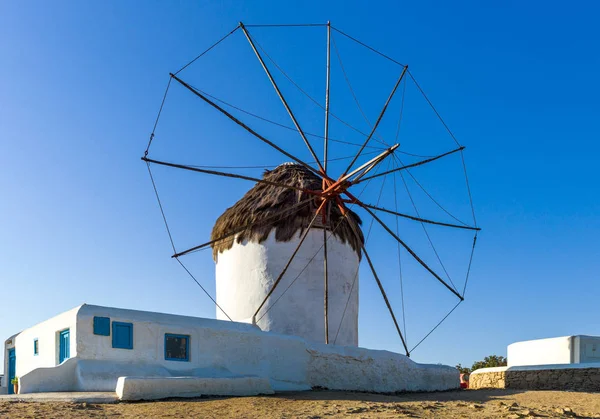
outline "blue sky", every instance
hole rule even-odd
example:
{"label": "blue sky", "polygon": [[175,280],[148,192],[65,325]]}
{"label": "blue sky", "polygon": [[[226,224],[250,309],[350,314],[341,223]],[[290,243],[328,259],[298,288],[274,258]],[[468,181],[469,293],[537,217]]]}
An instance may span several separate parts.
{"label": "blue sky", "polygon": [[[378,2],[159,2],[60,2],[4,2],[0,7],[0,192],[1,239],[0,272],[4,305],[0,319],[0,336],[5,337],[84,302],[103,305],[213,317],[215,308],[170,256],[171,250],[144,164],[141,160],[169,75],[243,20],[247,23],[298,23],[331,21],[333,25],[407,64],[464,146],[480,233],[465,302],[413,354],[415,361],[469,364],[490,354],[505,354],[507,344],[520,340],[574,334],[600,334],[597,318],[600,206],[596,156],[600,150],[599,105],[597,3],[584,1],[568,7],[558,2]],[[271,165],[286,161],[214,113],[178,85],[171,87],[150,157],[201,165]],[[279,122],[290,123],[245,40],[239,31],[180,75],[200,89]],[[221,180],[156,167],[156,177],[179,249],[205,241],[216,217],[252,185],[245,181]],[[273,59],[315,98],[324,101],[324,29],[256,29],[251,32]],[[398,74],[399,68],[333,33],[346,71],[368,117],[374,121]],[[408,339],[413,345],[454,305],[456,301],[403,255]],[[455,147],[410,83],[407,87],[399,150],[431,156]],[[361,271],[360,346],[401,351],[401,345],[367,269]],[[452,214],[470,221],[459,157],[453,156],[412,172]],[[369,247],[397,313],[401,311],[396,248],[384,232],[374,227]],[[430,228],[430,234],[456,283],[463,275],[472,236]],[[347,90],[337,59],[332,56],[332,110],[362,130],[369,130]],[[323,113],[277,74],[282,87],[306,132],[322,133]],[[253,125],[305,159],[310,158],[297,134],[251,119]],[[208,251],[189,257],[190,267],[209,292],[214,292],[214,266]],[[399,226],[406,240],[435,263],[420,226],[404,222]],[[397,95],[377,134],[393,142],[401,104]],[[413,183],[414,198],[424,216],[443,218]],[[335,121],[330,136],[357,142],[362,138]],[[347,157],[357,148],[332,143],[331,157]],[[381,182],[365,191],[365,201],[376,202]],[[399,208],[413,213],[407,195],[398,194]],[[394,205],[388,182],[381,202],[390,208]],[[320,156],[322,142],[312,139]]]}

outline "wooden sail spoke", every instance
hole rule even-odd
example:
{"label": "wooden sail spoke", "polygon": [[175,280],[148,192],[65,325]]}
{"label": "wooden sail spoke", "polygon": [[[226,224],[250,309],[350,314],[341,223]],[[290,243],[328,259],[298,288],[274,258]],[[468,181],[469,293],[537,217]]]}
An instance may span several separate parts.
{"label": "wooden sail spoke", "polygon": [[298,163],[319,176],[323,176],[322,172],[314,168],[305,162],[290,153],[289,153],[251,128],[219,105],[175,75],[171,73],[171,77],[177,81],[183,86],[214,108],[220,112],[254,136],[278,151],[282,154]]}
{"label": "wooden sail spoke", "polygon": [[[398,216],[420,222],[449,227],[469,230],[480,231],[482,228],[464,225],[460,225],[442,222],[431,220],[413,216],[407,214],[401,213],[384,208],[368,204],[362,203],[363,206],[368,208]],[[355,201],[349,199],[344,199],[343,202],[351,203]]]}
{"label": "wooden sail spoke", "polygon": [[368,207],[363,204],[359,201],[355,201],[358,205],[365,209],[381,226],[400,243],[416,261],[420,264],[430,273],[441,283],[449,290],[461,300],[465,299],[453,288],[446,282],[434,271],[402,240],[398,236]]}
{"label": "wooden sail spoke", "polygon": [[[363,242],[362,247],[362,251],[366,259],[375,279],[381,293],[384,299],[386,305],[391,316],[397,331],[400,337],[405,350],[407,356],[410,356],[410,353],[406,343],[403,335],[399,326],[392,308],[382,284],[376,271],[369,255]],[[352,220],[346,218],[354,233],[360,238],[359,232],[357,230],[358,227],[354,224]]]}
{"label": "wooden sail spoke", "polygon": [[396,168],[370,176],[366,177],[354,182],[354,184],[358,184],[358,183],[372,179],[392,173],[411,168],[419,166],[427,163],[432,162],[441,158],[461,151],[466,148],[462,145],[461,147],[431,158],[414,163]]}
{"label": "wooden sail spoke", "polygon": [[285,108],[289,115],[297,130],[321,171],[325,173],[325,171],[304,132],[300,126],[295,116],[266,65],[261,55],[257,49],[249,33],[241,21],[240,26],[246,37],[265,72]]}
{"label": "wooden sail spoke", "polygon": [[204,248],[231,238],[233,240],[234,236],[246,230],[252,229],[254,227],[259,225],[263,226],[267,226],[276,222],[285,216],[290,216],[301,209],[301,207],[316,198],[311,197],[296,204],[287,209],[273,215],[259,222],[253,223],[249,223],[237,229],[231,231],[220,237],[172,255],[172,258],[177,258],[195,251],[204,249]]}
{"label": "wooden sail spoke", "polygon": [[344,173],[344,175],[348,173],[367,145],[371,138],[374,134],[386,111],[390,102],[394,95],[408,68],[408,66],[405,66],[386,102],[370,132],[368,136],[356,155],[347,168]]}
{"label": "wooden sail spoke", "polygon": [[161,161],[147,158],[142,156],[142,160],[146,162],[175,168],[207,174],[226,177],[242,179],[278,187],[296,190],[313,195],[318,195],[319,193],[312,190],[301,188],[291,185],[284,184],[243,175],[225,172],[203,169],[187,165],[184,165]]}

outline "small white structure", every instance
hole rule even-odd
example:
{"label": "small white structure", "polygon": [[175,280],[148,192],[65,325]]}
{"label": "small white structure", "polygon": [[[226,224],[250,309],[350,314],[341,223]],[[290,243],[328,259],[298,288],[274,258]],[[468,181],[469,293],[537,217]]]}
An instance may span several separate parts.
{"label": "small white structure", "polygon": [[600,337],[580,335],[577,335],[517,342],[509,345],[507,349],[508,367],[519,366],[548,365],[567,364],[600,363]]}
{"label": "small white structure", "polygon": [[[307,202],[310,195],[294,190],[258,183],[220,216],[213,229],[211,239],[215,240],[251,225],[233,238],[213,244],[213,256],[216,263],[216,299],[219,306],[235,321],[250,322],[300,242],[301,236],[313,218],[316,208],[312,202]],[[325,343],[324,286],[324,228],[329,236],[327,241],[329,342],[345,346],[358,346],[358,273],[362,235],[358,238],[348,223],[354,223],[356,230],[360,231],[360,218],[351,211],[346,219],[337,207],[331,206],[326,226],[322,224],[320,216],[296,254],[280,283],[256,317],[256,324],[263,330],[303,337],[312,342]],[[264,174],[265,180],[311,190],[321,190],[321,180],[299,164],[286,163]],[[217,307],[217,319],[227,319],[224,313]]]}
{"label": "small white structure", "polygon": [[7,378],[3,383],[4,388],[13,376],[19,377],[19,393],[69,391],[115,391],[122,400],[153,399],[176,396],[191,397],[202,395],[251,395],[293,390],[308,390],[316,386],[334,389],[382,392],[447,390],[459,387],[458,370],[447,366],[418,364],[403,355],[384,351],[311,343],[302,338],[262,331],[254,325],[234,322],[88,305],[84,304],[30,328],[6,340],[5,351]]}

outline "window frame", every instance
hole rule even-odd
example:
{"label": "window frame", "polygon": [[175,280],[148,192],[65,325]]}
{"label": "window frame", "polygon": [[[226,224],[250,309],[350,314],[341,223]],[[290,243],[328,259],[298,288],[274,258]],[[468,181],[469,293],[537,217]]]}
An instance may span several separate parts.
{"label": "window frame", "polygon": [[[190,343],[191,335],[171,333],[165,333],[164,344],[164,359],[167,361],[186,362],[190,362]],[[169,337],[174,338],[186,338],[186,358],[171,358],[167,357],[167,340]]]}
{"label": "window frame", "polygon": [[39,354],[39,340],[38,338],[34,338],[33,341],[33,354],[34,356],[38,356]]}
{"label": "window frame", "polygon": [[[112,335],[112,348],[119,349],[123,349],[132,350],[134,345],[134,330],[133,323],[129,322],[124,322],[112,321],[112,325],[111,329]],[[129,336],[130,334],[130,342],[128,346],[116,346],[117,342],[116,341],[118,335],[115,331],[116,327],[120,326],[127,326],[130,331]]]}

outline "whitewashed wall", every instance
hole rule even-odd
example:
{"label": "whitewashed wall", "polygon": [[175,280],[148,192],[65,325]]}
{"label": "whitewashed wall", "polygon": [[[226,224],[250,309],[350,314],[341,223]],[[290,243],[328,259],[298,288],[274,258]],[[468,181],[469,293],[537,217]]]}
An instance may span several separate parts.
{"label": "whitewashed wall", "polygon": [[[324,309],[324,278],[323,229],[312,229],[277,288],[257,318],[285,292],[283,296],[263,318],[257,323],[262,330],[298,336],[314,342],[325,342]],[[284,267],[300,241],[299,236],[288,242],[276,242],[273,230],[267,240],[260,244],[252,242],[235,243],[231,249],[219,254],[216,266],[216,298],[218,303],[233,320],[249,322]],[[358,277],[352,290],[352,285],[356,276],[359,262],[358,256],[348,244],[344,244],[333,236],[328,240],[329,328],[330,344],[334,341],[339,327],[336,345],[358,346]],[[227,319],[225,315],[217,308],[217,319]],[[347,308],[340,328],[342,315],[347,304]],[[295,283],[285,291],[297,276]]]}
{"label": "whitewashed wall", "polygon": [[[416,364],[403,355],[360,348],[307,343],[303,338],[261,331],[258,327],[248,324],[147,312],[84,305],[65,314],[78,313],[75,325],[71,327],[72,339],[71,358],[58,366],[42,366],[20,376],[20,385],[22,393],[46,391],[114,391],[119,377],[132,377],[153,379],[157,377],[186,377],[221,378],[253,376],[267,378],[273,391],[291,391],[308,390],[313,386],[366,391],[441,390],[456,388],[459,382],[457,369],[445,366]],[[133,350],[112,348],[112,336],[93,335],[93,316],[108,317],[112,320],[133,323]],[[190,362],[164,360],[164,333],[190,334]],[[62,330],[62,323],[47,321],[30,329],[37,330],[43,326],[49,329],[38,336],[49,334],[51,330]],[[17,363],[21,344],[28,341],[17,339]]]}
{"label": "whitewashed wall", "polygon": [[508,345],[507,352],[508,366],[544,365],[549,364],[569,364],[574,362],[573,355],[573,337],[569,336],[564,337],[550,338],[518,342]]}
{"label": "whitewashed wall", "polygon": [[[16,351],[16,375],[21,378],[34,369],[44,367],[53,367],[59,364],[59,334],[61,330],[70,329],[70,356],[73,357],[77,355],[77,349],[75,344],[76,334],[76,323],[77,313],[81,307],[77,307],[73,309],[58,315],[23,331],[14,338]],[[38,339],[38,355],[34,355],[34,339]]]}
{"label": "whitewashed wall", "polygon": [[[59,391],[114,391],[119,376],[140,376],[161,377],[184,376],[221,377],[252,375],[271,378],[274,389],[307,390],[305,370],[301,368],[308,358],[304,341],[297,337],[266,334],[257,327],[250,324],[88,305],[83,305],[78,311],[76,326],[76,356],[59,367],[52,370],[39,369],[26,376],[21,384],[23,392],[52,391],[58,381],[66,385]],[[112,348],[112,327],[110,336],[93,335],[93,320],[94,316],[107,317],[112,321],[133,323],[133,349]],[[165,360],[164,341],[166,333],[190,335],[190,362]]]}

